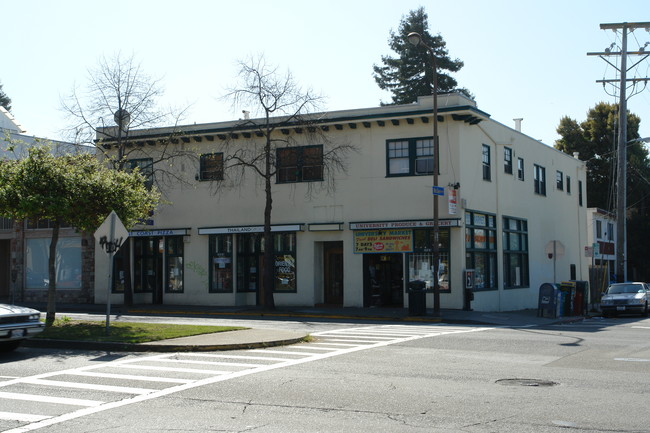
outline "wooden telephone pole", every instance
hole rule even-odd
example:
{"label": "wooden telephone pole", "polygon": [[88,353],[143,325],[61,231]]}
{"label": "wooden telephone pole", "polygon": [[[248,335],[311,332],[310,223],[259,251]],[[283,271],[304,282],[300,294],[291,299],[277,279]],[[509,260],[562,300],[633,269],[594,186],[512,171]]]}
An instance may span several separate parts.
{"label": "wooden telephone pole", "polygon": [[[636,51],[628,51],[627,44],[627,36],[636,29],[643,28],[650,32],[650,22],[601,24],[600,28],[604,30],[612,30],[616,32],[621,31],[621,51],[612,51],[611,47],[602,52],[587,53],[587,55],[598,55],[621,74],[619,79],[611,79],[597,80],[598,83],[617,85],[619,90],[619,124],[617,154],[617,182],[616,221],[617,227],[616,232],[617,236],[616,243],[616,270],[617,282],[627,281],[627,242],[626,229],[627,207],[626,197],[627,191],[627,147],[628,143],[627,136],[627,87],[629,82],[633,85],[639,82],[649,82],[650,78],[627,78],[627,72],[650,56],[650,52],[644,51],[645,46]],[[638,61],[628,68],[627,61],[630,55],[643,56]],[[612,56],[620,57],[620,65],[611,62],[608,58]]]}

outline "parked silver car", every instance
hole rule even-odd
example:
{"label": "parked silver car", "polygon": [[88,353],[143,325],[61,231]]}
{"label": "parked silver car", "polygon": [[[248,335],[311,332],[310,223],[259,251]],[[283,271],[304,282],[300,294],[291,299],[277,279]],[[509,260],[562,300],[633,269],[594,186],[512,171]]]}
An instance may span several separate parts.
{"label": "parked silver car", "polygon": [[40,312],[34,309],[7,304],[0,304],[0,351],[9,351],[18,347],[22,341],[43,331],[45,325],[40,320]]}
{"label": "parked silver car", "polygon": [[602,296],[600,305],[603,316],[607,317],[619,314],[642,314],[648,317],[650,294],[650,287],[646,283],[638,282],[630,282],[626,283],[619,283],[611,284]]}

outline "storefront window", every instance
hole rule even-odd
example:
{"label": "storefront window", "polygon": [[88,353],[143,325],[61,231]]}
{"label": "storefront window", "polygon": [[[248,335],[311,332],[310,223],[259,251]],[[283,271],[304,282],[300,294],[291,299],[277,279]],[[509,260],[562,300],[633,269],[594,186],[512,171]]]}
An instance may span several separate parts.
{"label": "storefront window", "polygon": [[227,292],[232,292],[233,274],[233,265],[232,261],[233,253],[232,235],[226,234],[222,235],[210,235],[210,285],[209,290],[212,293]]}
{"label": "storefront window", "polygon": [[184,290],[183,281],[184,283],[184,268],[183,264],[184,248],[183,237],[181,236],[166,237],[166,254],[165,258],[166,262],[166,292],[171,293],[182,293]]}
{"label": "storefront window", "polygon": [[[261,233],[239,235],[237,243],[237,290],[241,292],[257,291],[262,278],[261,271],[263,264],[264,238]],[[296,292],[296,233],[273,233],[275,256],[275,283],[274,292]]]}
{"label": "storefront window", "polygon": [[[81,289],[81,238],[60,238],[57,244],[56,251],[56,287],[62,289]],[[48,264],[50,240],[49,238],[26,239],[26,288],[30,289],[43,288],[47,288],[49,284]]]}
{"label": "storefront window", "polygon": [[[433,288],[433,254],[432,255],[434,232],[432,229],[414,229],[414,253],[408,255],[409,271],[409,281],[419,280],[425,282],[428,289]],[[450,233],[448,228],[441,228],[439,231],[439,265],[438,270],[440,291],[450,291],[449,278],[449,237]]]}
{"label": "storefront window", "polygon": [[497,288],[496,223],[496,219],[494,215],[472,212],[467,211],[465,217],[466,269],[475,269],[475,290],[492,290]]}

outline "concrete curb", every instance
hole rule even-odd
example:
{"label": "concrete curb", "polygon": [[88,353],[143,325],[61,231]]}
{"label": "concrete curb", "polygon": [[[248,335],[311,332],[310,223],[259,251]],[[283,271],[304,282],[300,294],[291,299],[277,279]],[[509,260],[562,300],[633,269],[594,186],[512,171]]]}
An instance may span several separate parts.
{"label": "concrete curb", "polygon": [[303,342],[308,337],[308,333],[298,337],[261,341],[236,343],[194,344],[176,344],[172,342],[164,343],[159,342],[141,343],[134,344],[128,343],[79,341],[44,339],[30,339],[23,342],[23,346],[37,348],[51,348],[65,350],[89,350],[119,352],[189,352],[222,351],[240,350],[271,347],[291,345]]}

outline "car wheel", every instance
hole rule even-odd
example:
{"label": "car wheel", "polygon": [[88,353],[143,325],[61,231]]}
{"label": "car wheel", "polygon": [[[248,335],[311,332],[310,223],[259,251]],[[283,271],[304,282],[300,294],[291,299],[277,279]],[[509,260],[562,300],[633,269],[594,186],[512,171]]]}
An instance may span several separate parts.
{"label": "car wheel", "polygon": [[15,340],[13,341],[12,341],[0,343],[0,352],[7,352],[12,351],[19,347],[21,343],[21,340]]}
{"label": "car wheel", "polygon": [[648,317],[649,313],[649,309],[647,301],[646,303],[643,311],[643,316],[646,317]]}

